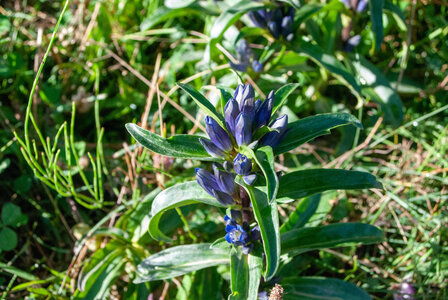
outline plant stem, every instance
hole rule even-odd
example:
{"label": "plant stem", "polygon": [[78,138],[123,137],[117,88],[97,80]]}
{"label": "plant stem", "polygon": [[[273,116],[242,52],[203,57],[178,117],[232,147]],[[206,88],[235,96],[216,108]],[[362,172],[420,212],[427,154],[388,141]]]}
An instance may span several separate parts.
{"label": "plant stem", "polygon": [[240,187],[240,197],[242,201],[242,216],[243,222],[247,222],[247,224],[250,224],[253,219],[253,215],[251,210],[250,207],[250,198],[248,194],[244,188],[242,187]]}

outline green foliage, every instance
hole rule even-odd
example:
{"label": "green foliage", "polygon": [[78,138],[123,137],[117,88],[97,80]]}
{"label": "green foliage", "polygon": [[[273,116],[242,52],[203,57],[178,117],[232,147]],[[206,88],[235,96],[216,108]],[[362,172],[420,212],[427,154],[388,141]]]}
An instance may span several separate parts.
{"label": "green foliage", "polygon": [[18,238],[16,232],[11,228],[18,228],[24,225],[28,222],[28,216],[22,213],[20,207],[10,202],[6,202],[2,207],[1,213],[0,234],[0,251],[10,251],[15,249],[18,242]]}
{"label": "green foliage", "polygon": [[[448,253],[446,224],[447,148],[446,62],[448,58],[446,5],[398,0],[370,1],[367,9],[360,13],[338,1],[186,1],[170,0],[65,2],[37,0],[2,3],[0,21],[0,188],[3,201],[0,218],[0,298],[153,299],[257,299],[260,291],[270,292],[275,282],[283,288],[283,299],[390,299],[402,293],[403,282],[412,284],[417,299],[447,299]],[[224,207],[194,181],[193,168],[200,167],[210,170],[211,163],[223,161],[210,156],[201,145],[204,113],[224,126],[224,108],[238,82],[251,82],[260,98],[273,89],[276,93],[271,119],[287,113],[290,122],[283,140],[276,146],[247,145],[234,150],[252,158],[258,178],[250,187],[239,175],[235,181],[249,194],[250,229],[259,224],[261,237],[247,255],[225,240]],[[275,39],[268,28],[257,28],[247,13],[262,8],[273,10],[280,4],[294,7],[293,40]],[[252,58],[262,63],[262,71],[230,72],[229,63],[240,59],[236,47],[245,38],[252,52]],[[254,133],[254,140],[274,130],[265,125]],[[349,51],[347,39],[359,35],[360,43]],[[242,203],[236,203],[226,210],[242,210]]]}

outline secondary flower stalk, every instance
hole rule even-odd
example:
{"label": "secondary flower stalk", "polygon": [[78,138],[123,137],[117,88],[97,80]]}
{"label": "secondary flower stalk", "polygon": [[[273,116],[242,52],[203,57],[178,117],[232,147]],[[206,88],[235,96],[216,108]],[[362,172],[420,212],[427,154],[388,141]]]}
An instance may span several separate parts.
{"label": "secondary flower stalk", "polygon": [[276,39],[282,37],[287,41],[292,41],[294,37],[293,29],[293,25],[295,13],[295,9],[292,7],[288,7],[281,4],[278,8],[271,10],[263,9],[256,11],[252,11],[247,14],[256,26],[262,28],[267,28],[271,35]]}

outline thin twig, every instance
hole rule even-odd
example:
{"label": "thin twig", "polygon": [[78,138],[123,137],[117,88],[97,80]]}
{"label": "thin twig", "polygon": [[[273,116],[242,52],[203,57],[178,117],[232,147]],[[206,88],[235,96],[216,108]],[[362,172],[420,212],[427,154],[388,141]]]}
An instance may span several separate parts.
{"label": "thin twig", "polygon": [[337,168],[339,166],[345,161],[353,154],[367,147],[376,132],[381,124],[384,118],[380,117],[375,124],[368,136],[363,143],[362,143],[355,148],[351,150],[346,152],[332,161],[325,165],[324,168],[328,168],[333,165],[336,164]]}

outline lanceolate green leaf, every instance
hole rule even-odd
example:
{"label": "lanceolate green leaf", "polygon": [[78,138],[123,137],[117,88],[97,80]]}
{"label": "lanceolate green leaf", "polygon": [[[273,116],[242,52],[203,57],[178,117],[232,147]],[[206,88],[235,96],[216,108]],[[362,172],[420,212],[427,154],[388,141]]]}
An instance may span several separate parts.
{"label": "lanceolate green leaf", "polygon": [[155,239],[160,241],[171,242],[172,240],[161,232],[159,228],[159,222],[164,212],[170,209],[194,203],[202,203],[218,207],[223,207],[215,198],[211,196],[195,181],[191,181],[184,183],[178,184],[163,191],[153,201],[151,212],[151,218],[149,224],[149,234]]}
{"label": "lanceolate green leaf", "polygon": [[154,152],[167,156],[186,159],[192,159],[210,161],[216,161],[216,158],[211,157],[200,144],[198,136],[190,135],[176,135],[166,139],[160,136],[142,128],[135,124],[127,123],[126,127],[128,131],[134,138],[138,142],[144,147]]}
{"label": "lanceolate green leaf", "polygon": [[280,178],[280,185],[277,197],[280,201],[284,198],[297,199],[328,190],[343,189],[355,189],[378,188],[382,188],[382,184],[377,181],[375,176],[369,173],[365,172],[336,169],[310,169],[306,170],[302,170],[289,173]]}
{"label": "lanceolate green leaf", "polygon": [[391,0],[384,0],[384,5],[383,9],[389,11],[394,14],[397,24],[403,32],[407,30],[407,26],[406,19],[402,11],[397,5],[393,4]]}
{"label": "lanceolate green leaf", "polygon": [[124,257],[126,256],[125,248],[121,246],[121,244],[115,241],[108,242],[105,247],[95,252],[84,267],[78,279],[78,287],[79,291],[75,294],[75,299],[103,299],[107,296],[110,286],[115,278],[119,276],[122,268],[125,263]]}
{"label": "lanceolate green leaf", "polygon": [[298,84],[291,83],[283,86],[275,92],[275,98],[271,116],[272,115],[274,115],[277,110],[285,103],[288,98],[288,96],[300,85]]}
{"label": "lanceolate green leaf", "polygon": [[403,113],[403,107],[401,99],[395,91],[390,85],[389,81],[385,78],[381,71],[372,64],[362,57],[357,57],[359,58],[353,61],[353,65],[356,71],[359,75],[371,89],[363,88],[363,93],[365,94],[375,102],[379,104],[385,116],[385,120],[395,126],[399,126],[403,121],[404,114]]}
{"label": "lanceolate green leaf", "polygon": [[295,229],[282,234],[281,237],[281,241],[282,253],[296,255],[313,250],[327,248],[344,246],[345,245],[357,243],[366,244],[372,244],[381,242],[383,238],[383,234],[381,230],[374,226],[368,224],[358,223],[339,223],[318,227],[307,227]]}
{"label": "lanceolate green leaf", "polygon": [[217,111],[210,101],[209,101],[198,91],[192,87],[188,85],[180,83],[176,83],[180,87],[192,97],[192,98],[203,111],[205,114],[211,117],[217,121],[220,126],[224,129],[226,128],[224,124],[223,118]]}
{"label": "lanceolate green leaf", "polygon": [[270,280],[275,274],[279,264],[280,248],[279,226],[277,206],[275,201],[270,204],[266,195],[265,188],[255,188],[244,184],[240,178],[237,178],[237,183],[244,187],[250,197],[255,217],[260,229],[264,250],[266,257],[266,268],[264,274],[265,280]]}
{"label": "lanceolate green leaf", "polygon": [[289,214],[289,218],[280,228],[280,233],[284,233],[295,228],[300,228],[304,226],[313,215],[316,211],[318,207],[321,200],[321,194],[319,193],[303,199],[298,203],[296,208],[293,212]]}
{"label": "lanceolate green leaf", "polygon": [[250,254],[246,255],[243,254],[240,247],[231,249],[231,281],[232,295],[229,296],[229,299],[235,300],[239,299],[244,300],[257,300],[260,281],[262,274],[262,270],[263,260],[261,254],[261,249],[256,248],[252,250]]}
{"label": "lanceolate green leaf", "polygon": [[274,157],[272,149],[270,146],[265,146],[257,149],[255,153],[255,159],[258,165],[262,171],[266,179],[267,193],[269,202],[272,203],[275,199],[279,186],[279,182],[275,171],[274,164]]}
{"label": "lanceolate green leaf", "polygon": [[325,51],[318,46],[302,40],[302,41],[292,48],[296,53],[305,55],[313,60],[314,62],[328,70],[331,73],[337,78],[348,86],[356,96],[360,97],[361,90],[354,76],[349,72],[347,70],[342,63],[333,56],[324,52]]}
{"label": "lanceolate green leaf", "polygon": [[229,299],[234,300],[246,300],[248,297],[248,283],[249,271],[248,264],[247,260],[248,256],[243,254],[240,247],[237,248],[233,247],[230,254],[231,266],[230,272],[231,274],[231,287],[232,293],[229,297]]}
{"label": "lanceolate green leaf", "polygon": [[355,300],[370,300],[371,298],[364,290],[348,282],[338,279],[319,277],[301,277],[297,278],[285,279],[282,283],[284,290],[284,300],[294,300],[298,299],[305,300],[316,300],[327,299],[342,300],[346,299]]}
{"label": "lanceolate green leaf", "polygon": [[361,123],[352,115],[345,113],[331,113],[329,114],[322,114],[308,117],[288,124],[288,130],[280,144],[274,148],[274,154],[277,155],[293,149],[319,136],[325,135],[330,133],[330,129],[341,126],[351,124],[361,129],[362,127]]}
{"label": "lanceolate green leaf", "polygon": [[258,294],[261,276],[262,276],[262,271],[263,261],[262,256],[260,252],[256,247],[248,256],[248,267],[249,271],[248,288],[248,300],[258,300]]}
{"label": "lanceolate green leaf", "polygon": [[133,283],[139,283],[148,281],[161,280],[179,276],[198,270],[218,265],[229,263],[229,249],[214,248],[210,248],[210,244],[195,244],[178,246],[166,249],[158,253],[151,255],[140,263],[137,268],[137,278]]}
{"label": "lanceolate green leaf", "polygon": [[370,18],[372,26],[372,30],[374,35],[375,47],[376,50],[380,49],[382,41],[383,41],[383,28],[382,13],[384,4],[384,0],[370,0],[369,2],[370,14]]}

